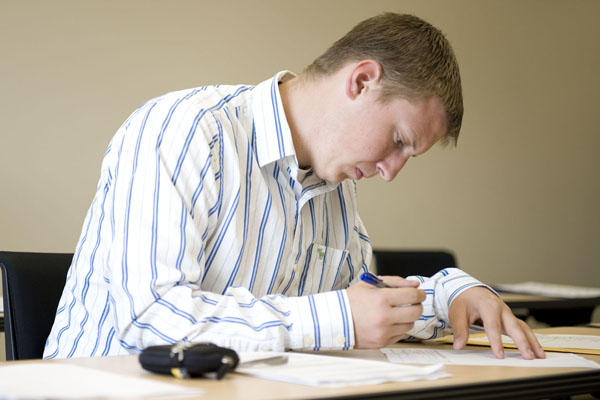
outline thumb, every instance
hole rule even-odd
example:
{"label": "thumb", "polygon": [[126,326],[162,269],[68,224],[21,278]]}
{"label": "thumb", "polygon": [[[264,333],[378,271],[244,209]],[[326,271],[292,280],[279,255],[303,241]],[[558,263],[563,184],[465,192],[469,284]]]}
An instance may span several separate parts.
{"label": "thumb", "polygon": [[462,304],[458,303],[459,304],[453,304],[454,307],[451,307],[449,314],[450,323],[453,329],[454,340],[453,345],[453,349],[460,349],[464,347],[468,339],[469,332],[468,321],[466,310]]}

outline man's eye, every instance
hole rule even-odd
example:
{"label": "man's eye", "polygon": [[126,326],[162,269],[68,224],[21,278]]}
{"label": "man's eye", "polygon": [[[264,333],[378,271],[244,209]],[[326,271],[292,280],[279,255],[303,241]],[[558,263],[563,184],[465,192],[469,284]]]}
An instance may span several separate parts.
{"label": "man's eye", "polygon": [[395,143],[398,147],[402,147],[403,145],[403,144],[402,140],[398,137],[396,137],[395,142]]}

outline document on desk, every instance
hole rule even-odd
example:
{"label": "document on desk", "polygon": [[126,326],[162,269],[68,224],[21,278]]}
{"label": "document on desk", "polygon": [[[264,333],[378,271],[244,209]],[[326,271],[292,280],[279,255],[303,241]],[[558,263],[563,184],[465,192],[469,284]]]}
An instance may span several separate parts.
{"label": "document on desk", "polygon": [[600,288],[558,284],[538,282],[519,282],[521,283],[501,284],[492,285],[494,288],[500,291],[515,293],[521,293],[551,297],[566,298],[589,298],[600,297]]}
{"label": "document on desk", "polygon": [[142,398],[163,397],[172,398],[183,395],[198,395],[203,393],[201,389],[188,388],[177,385],[136,377],[119,375],[115,373],[97,370],[92,368],[49,362],[35,362],[24,364],[0,366],[0,396],[4,398],[23,399],[88,399],[111,398]]}
{"label": "document on desk", "polygon": [[437,364],[467,365],[531,367],[596,368],[600,368],[600,364],[577,355],[568,353],[546,353],[546,358],[542,359],[526,360],[521,357],[520,353],[512,351],[506,351],[504,359],[497,359],[490,349],[441,350],[422,348],[385,348],[380,350],[387,356],[389,361],[396,363]]}
{"label": "document on desk", "polygon": [[[373,384],[395,381],[409,381],[425,379],[436,379],[451,376],[444,372],[441,364],[419,367],[393,364],[388,362],[348,357],[339,357],[309,353],[285,352],[287,353],[267,353],[263,356],[258,353],[239,353],[240,359],[240,365],[235,372],[260,378],[314,386],[328,386],[332,387]],[[279,355],[287,357],[287,363],[277,365],[255,364],[244,368],[243,363],[257,358],[270,356]]]}
{"label": "document on desk", "polygon": [[[542,334],[536,333],[536,337],[542,346],[546,351],[553,351],[562,352],[600,355],[600,336],[594,335],[557,334]],[[468,344],[477,345],[489,346],[489,339],[485,333],[471,335],[468,340]],[[509,348],[516,348],[516,346],[511,338],[505,335],[502,335],[503,346]]]}

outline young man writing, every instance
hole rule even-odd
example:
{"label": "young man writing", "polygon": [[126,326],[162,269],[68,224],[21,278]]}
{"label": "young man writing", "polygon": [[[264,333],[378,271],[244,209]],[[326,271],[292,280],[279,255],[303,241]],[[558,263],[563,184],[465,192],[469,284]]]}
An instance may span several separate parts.
{"label": "young man writing", "polygon": [[502,357],[501,331],[511,334],[525,358],[543,357],[543,352],[532,333],[487,287],[458,269],[445,269],[429,279],[383,277],[390,288],[378,289],[361,282],[352,283],[371,261],[371,245],[356,208],[356,181],[378,175],[390,182],[409,158],[424,153],[437,141],[456,141],[462,120],[462,98],[458,66],[448,42],[438,30],[414,16],[387,13],[361,22],[297,77],[285,70],[256,86],[214,86],[174,92],[149,101],[133,113],[112,139],[104,159],[97,193],[87,215],[55,321],[45,349],[45,358],[123,354],[138,352],[150,345],[172,343],[181,340],[208,341],[239,350],[328,349],[377,348],[407,337],[428,338],[454,330],[457,349],[465,345],[469,323],[481,318],[498,357]]}

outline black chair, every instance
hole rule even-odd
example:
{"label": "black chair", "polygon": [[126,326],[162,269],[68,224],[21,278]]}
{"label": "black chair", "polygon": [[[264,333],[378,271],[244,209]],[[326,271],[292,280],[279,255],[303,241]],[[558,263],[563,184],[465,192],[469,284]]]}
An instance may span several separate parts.
{"label": "black chair", "polygon": [[380,250],[374,249],[373,252],[376,264],[376,270],[378,275],[396,275],[404,277],[412,275],[431,276],[438,272],[441,269],[448,267],[456,267],[456,263],[454,255],[450,251],[440,250]]}
{"label": "black chair", "polygon": [[64,287],[68,270],[70,266],[73,254],[69,253],[37,253],[15,252],[0,252],[0,269],[2,270],[6,356],[6,360],[16,360],[42,358],[45,343],[54,321],[58,303]]}

